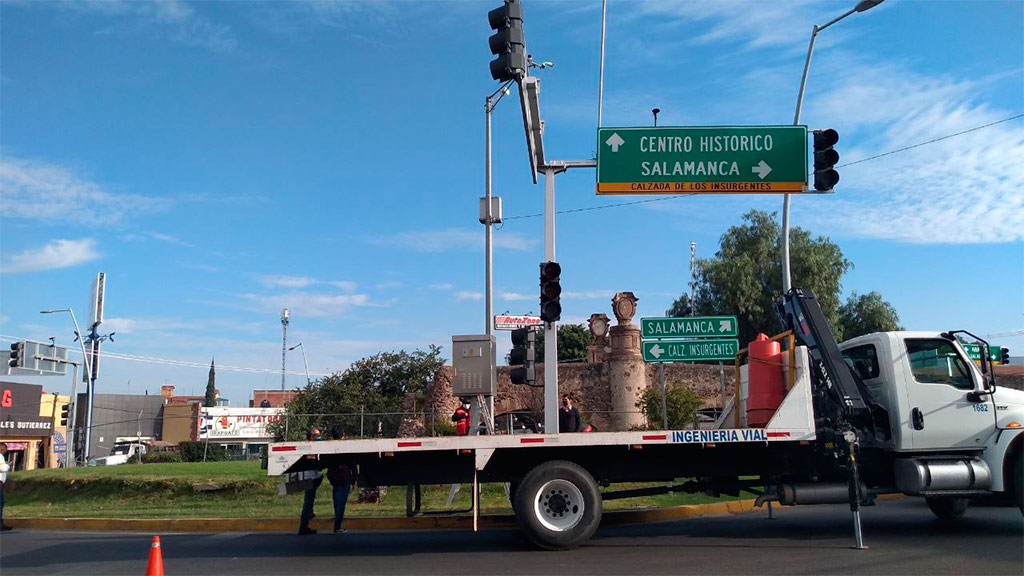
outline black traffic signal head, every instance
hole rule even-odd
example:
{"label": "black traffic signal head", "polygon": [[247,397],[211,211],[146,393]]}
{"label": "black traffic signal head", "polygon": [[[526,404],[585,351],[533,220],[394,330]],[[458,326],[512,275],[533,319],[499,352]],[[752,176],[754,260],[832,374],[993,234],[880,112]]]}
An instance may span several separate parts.
{"label": "black traffic signal head", "polygon": [[561,288],[560,283],[561,266],[556,262],[544,262],[540,264],[540,315],[543,322],[554,322],[560,319],[561,310],[560,301]]}
{"label": "black traffic signal head", "polygon": [[839,181],[839,174],[834,168],[839,160],[839,153],[832,148],[839,141],[839,133],[833,129],[828,129],[813,132],[814,163],[814,188],[819,191],[831,191]]}
{"label": "black traffic signal head", "polygon": [[534,353],[535,333],[531,328],[523,328],[512,331],[512,348],[509,355],[509,365],[513,367],[510,371],[510,379],[513,384],[531,384],[535,379]]}
{"label": "black traffic signal head", "polygon": [[1009,349],[1003,346],[1000,350],[1000,360],[1001,364],[1006,365],[1010,363]]}
{"label": "black traffic signal head", "polygon": [[528,63],[525,45],[525,38],[523,28],[523,18],[520,0],[504,0],[504,5],[488,12],[488,20],[491,28],[497,32],[489,38],[490,51],[498,57],[490,63],[490,70],[493,79],[502,82],[515,79],[526,73]]}
{"label": "black traffic signal head", "polygon": [[67,426],[68,422],[69,407],[68,403],[61,406],[60,422],[59,426]]}
{"label": "black traffic signal head", "polygon": [[9,367],[16,368],[24,367],[25,363],[25,349],[26,343],[22,341],[13,343],[9,346],[11,350],[10,354]]}

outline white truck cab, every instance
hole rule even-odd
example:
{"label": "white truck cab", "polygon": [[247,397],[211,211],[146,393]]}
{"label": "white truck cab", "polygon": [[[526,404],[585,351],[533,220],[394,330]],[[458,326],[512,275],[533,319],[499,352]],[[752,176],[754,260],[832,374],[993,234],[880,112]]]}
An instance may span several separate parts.
{"label": "white truck cab", "polygon": [[[978,488],[985,487],[993,492],[1002,492],[1011,487],[1004,484],[1014,481],[1014,466],[1018,466],[1024,422],[1024,392],[993,385],[989,377],[973,363],[959,342],[940,333],[903,331],[867,334],[841,343],[839,348],[848,365],[861,378],[890,416],[892,436],[883,448],[904,456],[936,457],[951,456],[971,457],[984,462],[985,466],[958,465],[963,474],[971,477],[968,486]],[[987,473],[990,477],[988,484],[975,477]]]}

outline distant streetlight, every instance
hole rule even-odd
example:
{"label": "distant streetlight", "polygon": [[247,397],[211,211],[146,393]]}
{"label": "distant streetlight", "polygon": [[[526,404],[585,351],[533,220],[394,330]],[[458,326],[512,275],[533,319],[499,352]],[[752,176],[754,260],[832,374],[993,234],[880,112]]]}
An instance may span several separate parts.
{"label": "distant streetlight", "polygon": [[[800,125],[802,106],[811,59],[817,34],[821,31],[855,13],[864,12],[882,3],[885,0],[861,0],[856,6],[840,16],[819,27],[816,24],[813,28],[798,95],[794,119],[794,125]],[[788,292],[791,287],[789,228],[790,194],[785,192],[784,197],[782,232],[782,244],[783,292]]]}
{"label": "distant streetlight", "polygon": [[294,346],[287,349],[292,352],[294,349],[299,348],[302,354],[305,372],[308,386],[310,384],[310,380],[306,358],[302,341]]}
{"label": "distant streetlight", "polygon": [[[76,335],[82,351],[87,381],[92,384],[92,363],[84,348],[84,339],[72,308],[43,310],[40,314],[50,314],[62,312],[69,313],[73,321]],[[77,417],[77,376],[72,384],[71,408],[69,417],[71,430],[70,447],[71,459],[76,460],[74,435]],[[84,447],[84,454],[88,456],[91,443],[92,417],[92,385],[87,387],[87,408]]]}

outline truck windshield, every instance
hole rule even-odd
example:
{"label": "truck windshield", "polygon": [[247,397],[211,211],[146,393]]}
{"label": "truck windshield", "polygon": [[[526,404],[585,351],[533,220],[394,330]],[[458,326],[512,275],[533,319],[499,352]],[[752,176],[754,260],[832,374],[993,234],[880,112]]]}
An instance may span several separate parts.
{"label": "truck windshield", "polygon": [[944,339],[906,339],[906,346],[912,372],[916,381],[924,383],[938,383],[951,385],[959,389],[970,390],[974,389],[974,383],[971,377],[971,372],[965,361],[957,352],[952,343]]}
{"label": "truck windshield", "polygon": [[129,454],[130,446],[126,444],[122,445],[115,445],[111,452],[112,455]]}

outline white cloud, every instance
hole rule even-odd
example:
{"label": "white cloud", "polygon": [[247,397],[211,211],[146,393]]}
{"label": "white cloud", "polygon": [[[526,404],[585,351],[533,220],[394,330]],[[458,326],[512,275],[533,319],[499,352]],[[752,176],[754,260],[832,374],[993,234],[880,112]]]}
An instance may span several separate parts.
{"label": "white cloud", "polygon": [[270,287],[299,288],[305,288],[315,283],[315,279],[307,277],[276,275],[265,275],[257,278],[258,282],[265,286]]}
{"label": "white cloud", "polygon": [[369,298],[366,294],[335,294],[292,292],[287,294],[277,295],[263,295],[245,294],[240,297],[252,303],[261,309],[275,312],[285,308],[289,309],[293,318],[299,318],[303,316],[316,317],[324,317],[340,315],[354,307],[363,307],[371,305]]}
{"label": "white cloud", "polygon": [[123,240],[131,242],[142,242],[154,240],[177,246],[186,247],[191,247],[194,245],[171,235],[153,231],[142,231],[144,232],[132,233],[124,235]]}
{"label": "white cloud", "polygon": [[582,291],[578,292],[570,291],[563,292],[561,296],[564,299],[582,300],[591,299],[611,299],[616,292],[612,290],[591,290],[589,291]]}
{"label": "white cloud", "polygon": [[301,276],[275,275],[262,275],[257,277],[257,281],[264,286],[269,287],[277,287],[299,289],[306,288],[318,284],[330,285],[338,288],[346,292],[354,292],[357,288],[357,283],[350,281],[324,281],[309,277]]}
{"label": "white cloud", "polygon": [[132,217],[165,209],[169,203],[165,200],[133,194],[113,194],[94,182],[80,178],[64,167],[39,161],[22,159],[5,156],[0,164],[0,190],[3,190],[4,200],[0,205],[0,215],[6,218],[19,218],[44,221],[67,222],[90,226],[115,224]]}
{"label": "white cloud", "polygon": [[75,266],[98,259],[100,255],[96,252],[94,239],[87,238],[80,240],[55,240],[38,249],[29,249],[17,254],[9,256],[1,269],[5,273],[11,274],[61,269]]}
{"label": "white cloud", "polygon": [[109,25],[98,29],[103,33],[114,33],[123,34],[144,33],[156,37],[163,37],[184,45],[197,47],[220,53],[235,52],[238,42],[229,26],[215,23],[208,18],[198,14],[190,5],[178,0],[153,0],[144,2],[129,0],[109,0],[85,2],[51,2],[29,3],[27,5],[55,7],[87,15],[94,15],[105,19]]}
{"label": "white cloud", "polygon": [[[645,0],[634,6],[627,18],[645,20],[650,25],[692,24],[699,21],[704,33],[694,37],[690,41],[701,44],[744,41],[752,48],[785,46],[794,43],[796,37],[806,44],[811,26],[815,21],[823,23],[834,6],[812,0],[788,0],[784,2],[766,2],[759,0],[700,0],[684,2],[666,2],[662,0]],[[798,24],[808,22],[805,28]],[[661,36],[656,34],[655,39],[661,40]]]}
{"label": "white cloud", "polygon": [[522,301],[539,300],[539,294],[529,295],[520,293],[510,292],[501,293],[500,298],[507,301]]}
{"label": "white cloud", "polygon": [[454,284],[450,283],[441,283],[439,284],[434,284],[428,285],[428,289],[429,288],[433,290],[449,291],[455,288]]}
{"label": "white cloud", "polygon": [[[1020,118],[844,168],[842,164],[946,136],[1007,118],[1014,113],[995,109],[977,100],[979,82],[919,75],[895,65],[869,67],[845,65],[843,78],[829,92],[828,97],[811,103],[807,110],[814,118],[829,118],[842,137],[836,148],[842,156],[838,170],[842,177],[835,196],[811,198],[794,203],[800,221],[826,225],[832,234],[930,244],[959,244],[1016,242],[1024,240],[1024,176],[1024,132]],[[852,134],[856,146],[843,147],[843,133]]]}
{"label": "white cloud", "polygon": [[[442,231],[408,232],[392,235],[376,235],[368,238],[369,243],[380,246],[394,246],[408,249],[419,252],[438,253],[454,250],[465,251],[482,251],[484,247],[484,235],[479,231],[452,228]],[[518,250],[527,250],[536,245],[537,240],[517,233],[502,232],[494,236],[494,246],[499,249]]]}
{"label": "white cloud", "polygon": [[459,301],[467,300],[478,301],[483,298],[483,294],[479,292],[467,291],[459,291],[456,295],[456,300]]}

